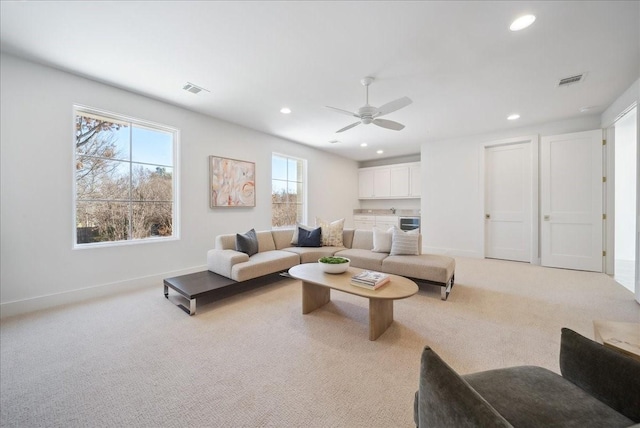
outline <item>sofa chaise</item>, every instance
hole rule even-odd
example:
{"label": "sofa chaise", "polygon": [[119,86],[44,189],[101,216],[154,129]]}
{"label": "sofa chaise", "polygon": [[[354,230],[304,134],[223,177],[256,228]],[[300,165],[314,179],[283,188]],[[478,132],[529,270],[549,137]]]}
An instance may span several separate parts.
{"label": "sofa chaise", "polygon": [[[384,272],[404,276],[417,281],[441,286],[441,298],[446,301],[454,282],[455,260],[449,256],[427,254],[411,255],[390,255],[386,253],[373,251],[373,232],[369,230],[355,229],[344,229],[342,236],[343,246],[298,247],[291,244],[294,232],[293,228],[264,231],[257,231],[258,253],[250,255],[236,250],[236,234],[218,235],[215,240],[215,248],[207,252],[207,266],[210,271],[239,282],[274,273],[285,271],[298,264],[316,262],[320,257],[336,255],[349,258],[353,267]],[[418,246],[421,247],[421,235]]]}

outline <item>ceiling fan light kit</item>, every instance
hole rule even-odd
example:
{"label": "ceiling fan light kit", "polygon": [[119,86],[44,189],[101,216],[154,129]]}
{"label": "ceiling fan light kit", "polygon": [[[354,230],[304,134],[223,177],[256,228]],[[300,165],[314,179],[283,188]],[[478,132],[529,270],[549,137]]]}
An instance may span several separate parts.
{"label": "ceiling fan light kit", "polygon": [[379,117],[396,111],[412,103],[412,100],[407,97],[403,97],[383,105],[379,108],[369,105],[368,88],[370,84],[374,81],[374,77],[365,77],[361,80],[361,84],[365,87],[366,97],[364,106],[353,112],[329,106],[326,107],[339,113],[358,118],[359,120],[340,129],[337,133],[343,132],[361,124],[367,125],[372,123],[380,127],[398,131],[403,129],[404,125],[397,122],[385,119],[379,119]]}

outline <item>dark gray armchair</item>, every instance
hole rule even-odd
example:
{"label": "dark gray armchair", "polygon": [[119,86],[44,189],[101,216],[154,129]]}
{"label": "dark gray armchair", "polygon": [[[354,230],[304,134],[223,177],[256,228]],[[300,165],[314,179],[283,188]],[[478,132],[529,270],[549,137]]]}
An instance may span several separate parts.
{"label": "dark gray armchair", "polygon": [[602,427],[612,428],[632,426],[640,421],[640,362],[586,338],[569,329],[563,328],[561,336],[560,365],[562,376],[541,367],[525,366],[493,370],[460,376],[429,347],[425,347],[422,355],[419,388],[415,395],[414,412],[415,423],[419,428],[438,427]]}

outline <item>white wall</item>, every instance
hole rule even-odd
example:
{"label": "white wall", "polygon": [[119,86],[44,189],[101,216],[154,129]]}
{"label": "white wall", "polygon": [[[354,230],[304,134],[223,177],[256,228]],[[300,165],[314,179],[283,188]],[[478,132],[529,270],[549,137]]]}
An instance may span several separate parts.
{"label": "white wall", "polygon": [[[1,198],[0,212],[1,238],[0,314],[4,317],[16,313],[143,285],[157,284],[159,294],[163,277],[205,269],[206,251],[212,248],[215,234],[243,232],[253,227],[258,230],[270,228],[271,155],[273,151],[308,159],[309,222],[317,216],[330,220],[345,217],[347,225],[352,225],[352,211],[359,206],[357,195],[357,163],[325,152],[274,137],[61,71],[2,54],[0,58]],[[76,250],[72,250],[73,113],[72,104],[80,104],[171,126],[180,129],[180,241]],[[257,207],[242,209],[210,209],[208,199],[208,155],[217,155],[256,162]]]}
{"label": "white wall", "polygon": [[[613,125],[616,119],[627,109],[634,104],[640,105],[640,79],[638,79],[605,110],[601,117],[601,124],[602,128],[607,128]],[[640,304],[640,256],[640,218],[640,167],[636,172],[636,212],[637,216],[635,220],[636,224],[635,245],[636,260],[635,275],[635,299]],[[640,120],[636,120],[636,125],[637,165],[640,165]]]}
{"label": "white wall", "polygon": [[636,228],[636,197],[637,193],[636,184],[637,143],[636,132],[637,108],[626,115],[615,124],[615,244],[615,260],[635,261],[635,234],[631,232]]}
{"label": "white wall", "polygon": [[424,251],[461,256],[480,258],[484,256],[484,220],[483,215],[484,173],[483,169],[484,144],[504,139],[529,136],[537,134],[541,136],[575,132],[600,128],[600,116],[586,116],[579,118],[514,129],[507,131],[448,140],[424,143],[421,148],[422,174],[422,188],[421,211]]}

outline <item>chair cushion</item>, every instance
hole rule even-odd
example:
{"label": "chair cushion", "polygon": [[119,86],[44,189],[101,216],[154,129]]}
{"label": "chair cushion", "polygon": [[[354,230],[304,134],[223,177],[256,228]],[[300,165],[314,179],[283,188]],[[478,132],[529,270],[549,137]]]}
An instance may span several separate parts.
{"label": "chair cushion", "polygon": [[464,380],[479,394],[501,415],[515,427],[622,427],[629,427],[634,422],[609,407],[561,376],[541,367],[523,366],[487,371],[463,376]]}

